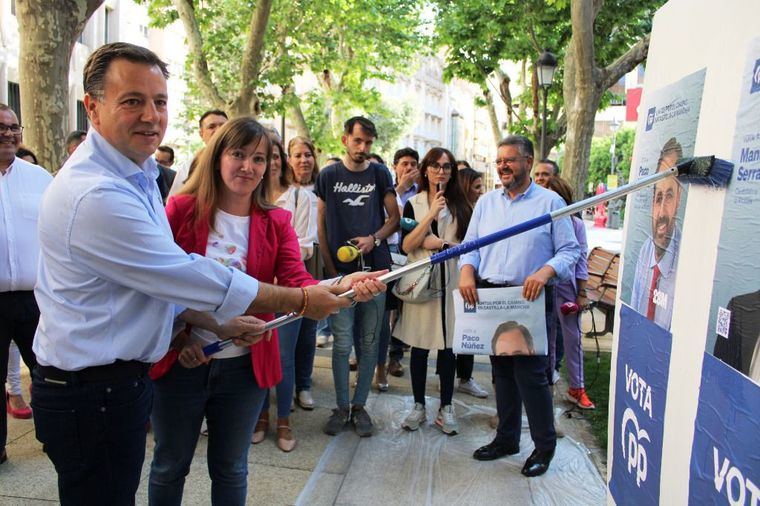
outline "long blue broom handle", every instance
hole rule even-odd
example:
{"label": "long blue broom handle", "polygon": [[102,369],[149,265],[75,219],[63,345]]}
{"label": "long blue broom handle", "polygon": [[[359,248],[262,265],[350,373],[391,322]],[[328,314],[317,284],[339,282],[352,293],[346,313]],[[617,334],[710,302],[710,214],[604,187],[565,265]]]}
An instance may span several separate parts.
{"label": "long blue broom handle", "polygon": [[[640,178],[633,182],[622,186],[616,189],[579,201],[573,204],[513,226],[453,247],[435,254],[428,258],[409,264],[378,277],[377,279],[385,283],[398,279],[408,273],[455,258],[480,248],[542,226],[563,217],[570,216],[587,208],[593,207],[604,202],[619,198],[647,186],[652,185],[661,180],[677,175],[679,171],[675,166],[661,172]],[[271,330],[287,324],[300,318],[296,313],[288,313],[265,324],[265,331]],[[213,354],[233,344],[231,339],[208,344],[203,350],[206,356]],[[353,288],[339,296],[353,298],[355,294]]]}

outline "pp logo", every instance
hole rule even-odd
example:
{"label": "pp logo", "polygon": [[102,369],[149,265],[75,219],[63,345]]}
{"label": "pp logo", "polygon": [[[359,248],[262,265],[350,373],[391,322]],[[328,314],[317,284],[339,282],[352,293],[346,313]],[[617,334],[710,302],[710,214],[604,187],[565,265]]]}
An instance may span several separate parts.
{"label": "pp logo", "polygon": [[760,91],[760,59],[756,60],[752,76],[750,94]]}
{"label": "pp logo", "polygon": [[650,131],[653,127],[655,120],[656,107],[653,107],[648,110],[646,122],[645,131]]}
{"label": "pp logo", "polygon": [[[627,455],[627,467],[629,474],[635,471],[637,487],[640,487],[642,482],[646,481],[648,464],[646,451],[643,445],[643,441],[651,442],[647,431],[639,428],[638,421],[635,414],[631,408],[627,408],[623,414],[621,428],[621,435],[622,455],[625,460]],[[626,445],[626,428],[629,422],[631,423],[631,429],[628,433],[628,440]]]}
{"label": "pp logo", "polygon": [[470,304],[467,302],[465,300],[463,304],[464,308],[464,313],[475,313],[477,312],[476,305]]}

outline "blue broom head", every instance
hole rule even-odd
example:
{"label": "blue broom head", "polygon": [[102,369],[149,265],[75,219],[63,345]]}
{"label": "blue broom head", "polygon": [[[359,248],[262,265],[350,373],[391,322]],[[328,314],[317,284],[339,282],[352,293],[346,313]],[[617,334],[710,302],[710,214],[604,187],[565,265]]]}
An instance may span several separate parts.
{"label": "blue broom head", "polygon": [[730,182],[734,166],[731,162],[717,158],[713,155],[690,158],[679,162],[677,166],[679,177],[687,182],[718,187],[726,187]]}

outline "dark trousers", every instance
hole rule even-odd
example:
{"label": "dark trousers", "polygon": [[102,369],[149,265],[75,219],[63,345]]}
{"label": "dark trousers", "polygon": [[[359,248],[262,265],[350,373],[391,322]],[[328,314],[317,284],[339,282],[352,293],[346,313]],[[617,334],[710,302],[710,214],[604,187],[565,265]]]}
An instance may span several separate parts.
{"label": "dark trousers", "polygon": [[58,475],[59,498],[62,505],[134,505],[145,455],[146,429],[153,401],[153,382],[144,374],[118,380],[87,383],[79,381],[75,373],[63,384],[44,380],[38,367],[33,374],[33,388],[32,407],[34,411],[36,435],[54,466]]}
{"label": "dark trousers", "polygon": [[[456,359],[451,348],[437,350],[436,372],[439,376],[440,380],[440,406],[443,407],[452,404],[455,375]],[[410,357],[410,370],[413,393],[415,402],[425,405],[425,395],[429,350],[420,348],[412,347]]]}
{"label": "dark trousers", "polygon": [[474,355],[466,355],[460,354],[456,356],[457,378],[463,381],[469,381],[472,377],[474,366]]}
{"label": "dark trousers", "polygon": [[[552,396],[548,376],[551,372],[548,356],[490,356],[495,384],[496,399],[499,422],[495,440],[506,445],[519,445],[521,430],[522,404],[524,404],[528,419],[531,436],[536,448],[541,451],[549,451],[556,447],[556,433],[554,423]],[[546,286],[545,290],[547,335],[551,336],[553,329],[556,325],[556,316],[554,312],[554,296],[553,287]]]}
{"label": "dark trousers", "polygon": [[316,350],[316,345],[317,321],[307,318],[302,318],[295,350],[295,391],[297,393],[303,390],[311,390],[313,369]]}
{"label": "dark trousers", "polygon": [[[31,371],[37,363],[32,348],[32,344],[39,318],[39,311],[32,291],[0,292],[0,377],[4,386],[6,379],[9,354],[9,347],[12,340],[16,343],[24,362]],[[7,409],[5,392],[2,396],[3,405],[0,416],[0,454],[5,447],[7,440]]]}

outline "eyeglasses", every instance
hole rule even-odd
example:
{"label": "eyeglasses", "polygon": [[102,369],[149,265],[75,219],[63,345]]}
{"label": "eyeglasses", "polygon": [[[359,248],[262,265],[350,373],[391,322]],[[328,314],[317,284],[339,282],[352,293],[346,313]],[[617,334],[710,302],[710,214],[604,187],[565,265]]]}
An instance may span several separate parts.
{"label": "eyeglasses", "polygon": [[23,129],[23,127],[22,126],[17,124],[9,125],[4,124],[0,123],[0,134],[3,134],[9,131],[14,135],[18,135],[22,133]]}
{"label": "eyeglasses", "polygon": [[497,167],[505,165],[513,165],[519,161],[528,158],[525,156],[520,156],[518,157],[511,157],[500,159],[495,160],[494,165]]}
{"label": "eyeglasses", "polygon": [[442,165],[436,162],[431,162],[428,167],[433,171],[441,173],[450,173],[454,166],[452,163],[445,163]]}

